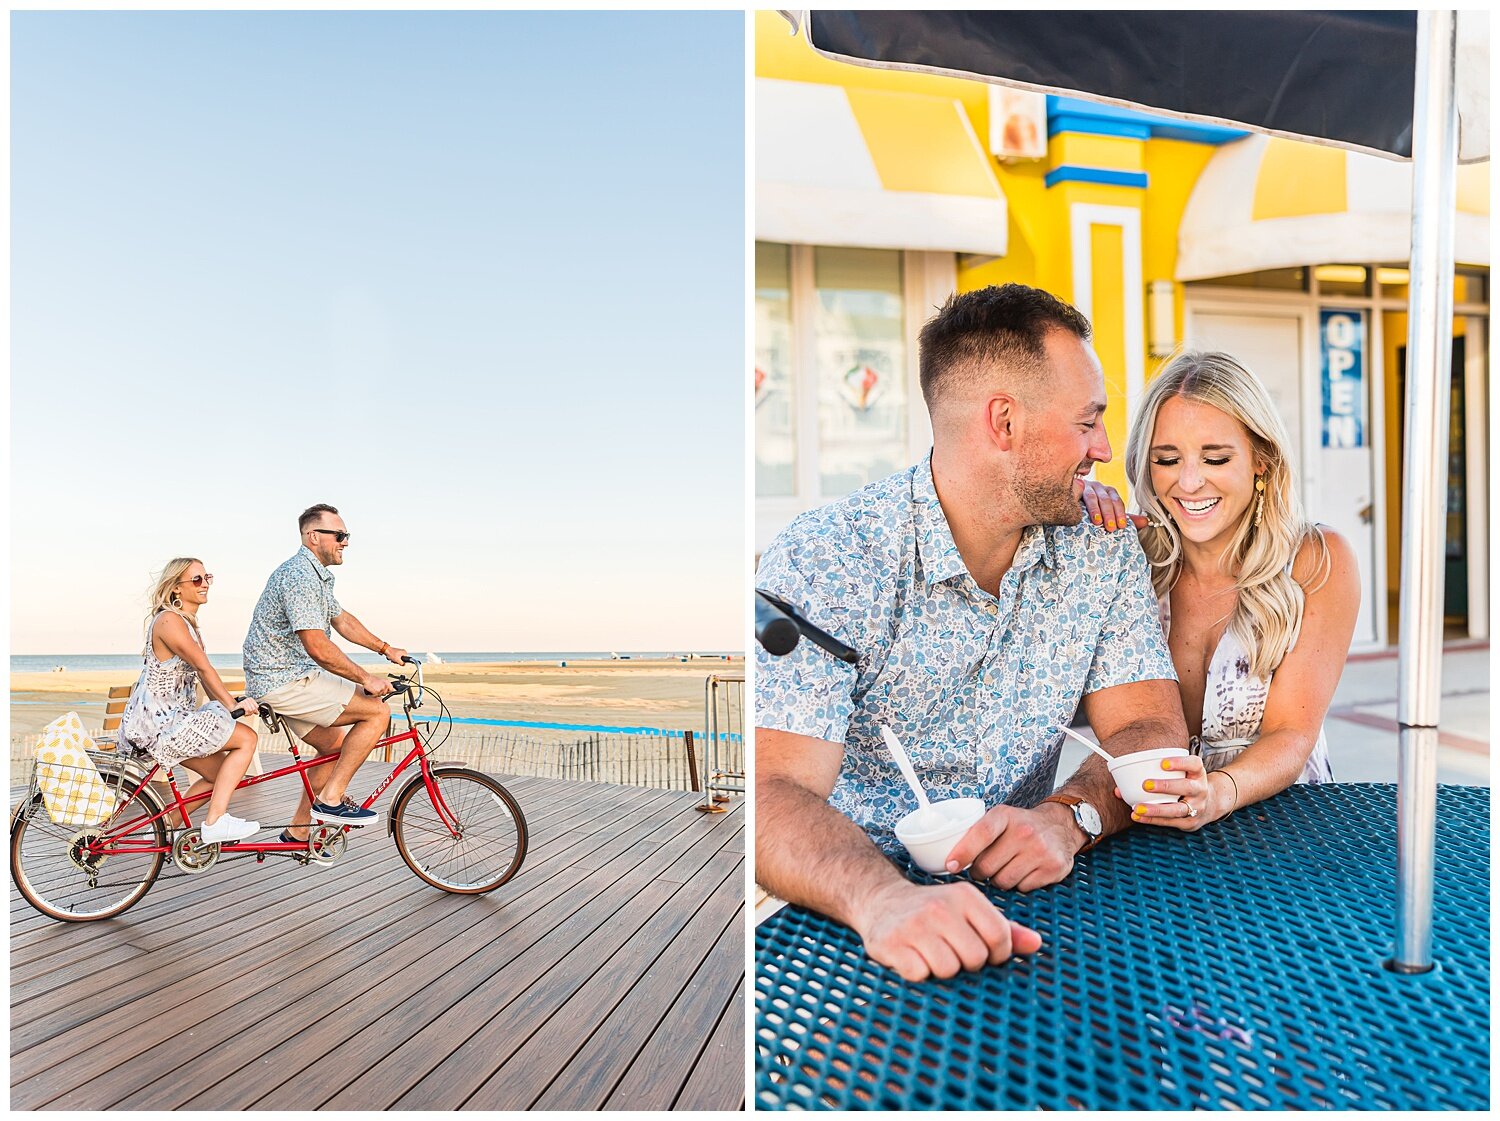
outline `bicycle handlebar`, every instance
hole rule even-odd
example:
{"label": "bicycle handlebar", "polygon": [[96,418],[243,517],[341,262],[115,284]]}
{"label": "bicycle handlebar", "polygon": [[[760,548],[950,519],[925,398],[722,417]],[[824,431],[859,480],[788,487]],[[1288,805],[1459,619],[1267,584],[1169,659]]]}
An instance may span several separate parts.
{"label": "bicycle handlebar", "polygon": [[410,703],[412,708],[421,707],[422,700],[425,688],[423,681],[423,663],[408,655],[403,657],[403,663],[414,665],[416,669],[416,675],[414,683],[410,676],[395,674],[387,674],[392,683],[391,695],[415,693],[415,700]]}

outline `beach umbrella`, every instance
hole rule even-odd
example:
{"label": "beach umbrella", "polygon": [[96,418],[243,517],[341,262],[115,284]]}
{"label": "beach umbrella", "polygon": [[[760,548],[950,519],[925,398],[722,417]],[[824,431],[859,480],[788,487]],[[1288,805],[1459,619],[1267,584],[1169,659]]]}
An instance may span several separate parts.
{"label": "beach umbrella", "polygon": [[1407,973],[1430,970],[1443,580],[1443,555],[1454,250],[1455,164],[1488,158],[1488,15],[1483,12],[1309,12],[805,11],[783,13],[818,53],[842,62],[966,78],[1088,99],[1403,159],[1414,163],[1400,608],[1397,923],[1393,968]]}

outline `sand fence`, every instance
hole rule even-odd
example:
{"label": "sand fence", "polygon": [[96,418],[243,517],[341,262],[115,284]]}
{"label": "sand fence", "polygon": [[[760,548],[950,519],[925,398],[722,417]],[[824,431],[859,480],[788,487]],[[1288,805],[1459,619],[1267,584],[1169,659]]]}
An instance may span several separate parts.
{"label": "sand fence", "polygon": [[[684,790],[703,790],[709,762],[724,761],[735,770],[743,771],[744,747],[742,734],[711,728],[707,734],[673,730],[604,731],[579,727],[517,728],[455,724],[430,752],[438,761],[463,763],[489,773]],[[36,734],[11,735],[11,786],[25,783],[41,736]],[[258,745],[259,767],[251,771],[271,770],[290,761],[284,737],[261,732]],[[384,750],[372,754],[372,759],[385,759]],[[312,749],[299,747],[306,758]]]}

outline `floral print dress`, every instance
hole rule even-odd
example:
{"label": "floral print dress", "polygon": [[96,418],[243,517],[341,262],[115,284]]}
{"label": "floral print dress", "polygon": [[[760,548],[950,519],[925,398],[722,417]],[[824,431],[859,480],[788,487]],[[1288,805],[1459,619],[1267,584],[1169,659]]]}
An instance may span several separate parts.
{"label": "floral print dress", "polygon": [[[1222,769],[1259,738],[1272,677],[1256,677],[1251,674],[1249,655],[1238,638],[1226,628],[1212,656],[1206,678],[1203,702],[1201,735],[1190,738],[1190,750],[1202,757],[1207,771]],[[1325,730],[1320,726],[1317,741],[1296,783],[1315,784],[1333,781]],[[1171,613],[1169,595],[1160,598],[1159,605],[1164,637],[1170,634]]]}
{"label": "floral print dress", "polygon": [[[211,755],[226,746],[236,722],[221,703],[213,701],[197,706],[198,673],[189,664],[176,655],[164,661],[156,658],[148,631],[142,673],[132,692],[121,720],[120,738],[132,746],[145,751],[162,766],[174,766],[186,759]],[[195,629],[189,624],[189,630],[201,645]]]}

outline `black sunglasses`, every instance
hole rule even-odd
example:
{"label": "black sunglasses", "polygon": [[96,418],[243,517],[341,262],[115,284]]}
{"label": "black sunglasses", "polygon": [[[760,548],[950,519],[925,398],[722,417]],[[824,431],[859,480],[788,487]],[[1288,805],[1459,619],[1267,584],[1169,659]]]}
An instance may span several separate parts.
{"label": "black sunglasses", "polygon": [[351,535],[348,531],[340,531],[328,529],[314,529],[312,532],[329,534],[335,537],[337,543],[342,544],[346,543],[349,539]]}

